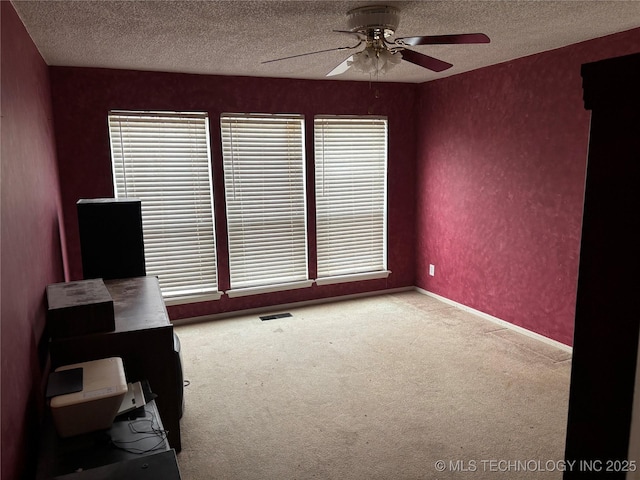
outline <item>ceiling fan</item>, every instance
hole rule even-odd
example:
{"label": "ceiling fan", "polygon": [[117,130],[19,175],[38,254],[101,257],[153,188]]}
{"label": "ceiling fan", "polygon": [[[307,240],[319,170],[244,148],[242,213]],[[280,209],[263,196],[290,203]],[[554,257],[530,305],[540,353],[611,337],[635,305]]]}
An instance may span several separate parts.
{"label": "ceiling fan", "polygon": [[354,50],[364,45],[363,49],[351,55],[325,76],[333,76],[341,74],[352,68],[360,72],[374,74],[385,73],[394,66],[404,60],[435,72],[441,72],[453,66],[449,63],[407,48],[408,46],[454,44],[470,44],[489,43],[491,39],[487,35],[480,33],[402,37],[390,40],[397,30],[400,18],[399,9],[391,6],[375,5],[356,8],[347,12],[348,20],[348,30],[334,30],[334,32],[350,34],[357,37],[358,43],[354,45],[334,48],[299,54],[262,62],[269,63],[314,54],[343,50]]}

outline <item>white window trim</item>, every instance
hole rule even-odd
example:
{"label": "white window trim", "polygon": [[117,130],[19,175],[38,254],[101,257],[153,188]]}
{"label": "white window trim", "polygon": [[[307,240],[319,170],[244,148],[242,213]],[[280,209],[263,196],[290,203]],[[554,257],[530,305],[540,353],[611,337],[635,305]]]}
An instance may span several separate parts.
{"label": "white window trim", "polygon": [[388,270],[381,271],[378,271],[366,273],[361,273],[318,278],[316,280],[316,284],[320,286],[325,285],[353,282],[370,280],[387,278],[392,272]]}
{"label": "white window trim", "polygon": [[164,302],[166,306],[170,306],[211,301],[219,300],[222,296],[223,292],[216,292],[200,295],[187,295],[171,297],[165,297]]}
{"label": "white window trim", "polygon": [[305,281],[284,283],[264,286],[242,288],[236,289],[232,289],[225,291],[226,295],[231,298],[268,293],[304,288],[312,286],[315,280],[307,280]]}

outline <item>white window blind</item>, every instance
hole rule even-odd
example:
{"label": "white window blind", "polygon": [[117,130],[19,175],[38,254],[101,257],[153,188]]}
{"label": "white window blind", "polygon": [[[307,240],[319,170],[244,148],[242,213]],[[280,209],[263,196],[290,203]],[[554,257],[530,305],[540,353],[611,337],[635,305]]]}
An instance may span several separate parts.
{"label": "white window blind", "polygon": [[318,284],[322,278],[386,271],[386,225],[387,119],[377,117],[354,117],[318,116],[314,118],[317,254]]}
{"label": "white window blind", "polygon": [[138,197],[141,201],[147,275],[158,275],[164,298],[217,294],[216,264],[208,122],[206,114],[190,113],[112,112],[108,116],[110,135],[115,197]]}
{"label": "white window blind", "polygon": [[[221,118],[221,126],[228,232],[231,296],[234,289],[247,289],[251,291],[252,287],[271,286],[278,284],[288,284],[308,281],[306,227],[306,211],[303,116],[294,115],[223,114]],[[298,286],[308,286],[310,282]]]}

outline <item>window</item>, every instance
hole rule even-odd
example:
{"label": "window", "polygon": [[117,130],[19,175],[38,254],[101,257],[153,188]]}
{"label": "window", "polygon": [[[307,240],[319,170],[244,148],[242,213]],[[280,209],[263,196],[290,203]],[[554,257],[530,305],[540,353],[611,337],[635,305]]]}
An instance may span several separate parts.
{"label": "window", "polygon": [[386,269],[386,200],[387,148],[387,122],[385,118],[367,117],[317,116],[314,121],[315,127],[315,165],[317,260],[318,284],[324,284],[372,278],[385,278],[389,273]]}
{"label": "window", "polygon": [[222,114],[221,127],[229,251],[230,285],[229,297],[309,286],[307,251],[303,116],[295,115]]}
{"label": "window", "polygon": [[141,201],[146,267],[148,275],[157,275],[165,299],[180,298],[183,303],[190,295],[195,300],[220,297],[217,291],[216,263],[208,121],[205,113],[111,112],[108,117],[110,137],[115,197],[138,197]]}

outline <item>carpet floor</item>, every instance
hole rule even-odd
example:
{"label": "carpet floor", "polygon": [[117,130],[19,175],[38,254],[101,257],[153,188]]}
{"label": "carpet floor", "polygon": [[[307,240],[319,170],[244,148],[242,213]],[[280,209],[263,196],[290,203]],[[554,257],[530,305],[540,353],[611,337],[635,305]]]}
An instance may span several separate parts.
{"label": "carpet floor", "polygon": [[262,322],[257,314],[207,322],[179,325],[175,329],[181,341],[184,374],[189,383],[185,390],[185,410],[181,425],[183,448],[178,460],[183,480],[430,479],[562,479],[571,360],[568,352],[506,328],[413,290],[285,310],[292,316]]}

